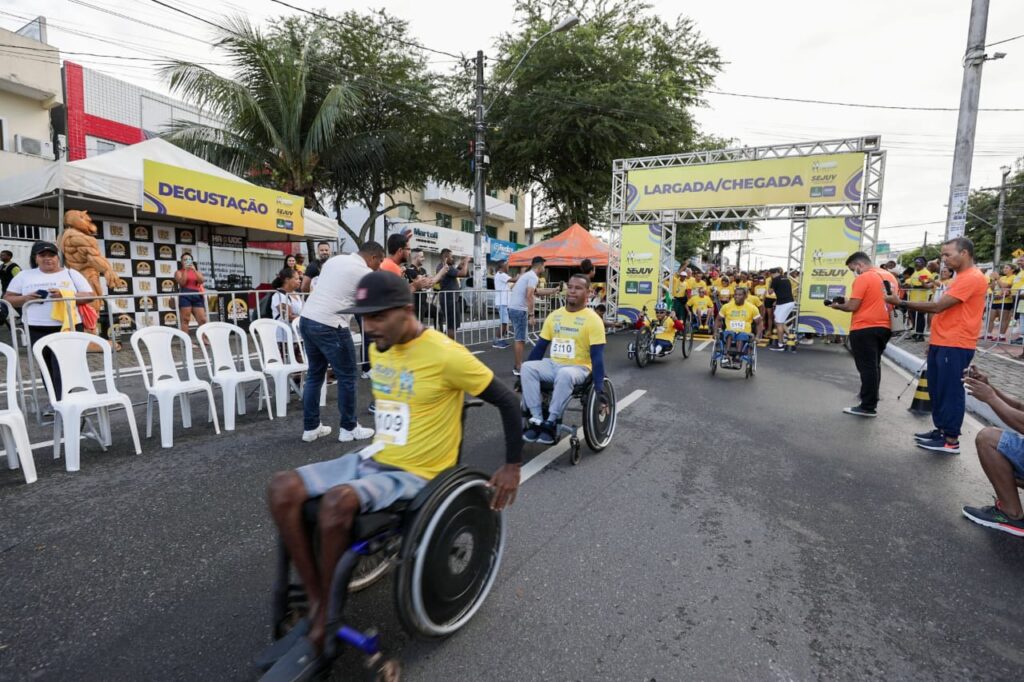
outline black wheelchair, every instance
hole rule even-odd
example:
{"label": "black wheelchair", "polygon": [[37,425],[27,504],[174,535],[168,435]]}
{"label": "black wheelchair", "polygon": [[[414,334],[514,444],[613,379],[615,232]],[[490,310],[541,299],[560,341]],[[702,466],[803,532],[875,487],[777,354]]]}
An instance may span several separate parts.
{"label": "black wheelchair", "polygon": [[[591,373],[584,382],[575,386],[566,412],[577,411],[582,413],[582,427],[584,438],[591,451],[599,452],[607,447],[614,433],[617,418],[614,386],[607,376],[603,381],[603,392],[599,394],[593,390],[593,377]],[[581,458],[581,443],[579,437],[579,426],[560,423],[556,435],[556,442],[567,435],[570,443],[570,462],[576,466]],[[548,418],[549,402],[554,389],[553,382],[541,382],[542,407],[544,418]],[[522,406],[525,431],[530,415],[524,402]],[[522,393],[521,380],[517,380],[514,387],[515,392]],[[578,400],[579,406],[573,407],[573,400]]]}
{"label": "black wheelchair", "polygon": [[[364,654],[368,668],[377,670],[380,679],[398,679],[398,661],[384,659],[378,634],[373,630],[360,631],[343,623],[343,611],[349,594],[374,584],[395,568],[394,597],[399,622],[410,635],[426,639],[445,638],[460,629],[476,614],[493,585],[504,553],[505,527],[501,513],[490,509],[489,476],[458,464],[435,477],[413,500],[400,501],[386,510],[357,516],[351,531],[351,544],[334,569],[327,609],[328,634],[323,655],[327,666],[295,676],[277,676],[272,668],[263,680],[307,680],[327,669],[346,643]],[[305,616],[309,607],[302,584],[293,577],[290,558],[283,542],[279,542],[277,574],[272,593],[272,620],[274,643],[257,657],[256,664],[266,670],[290,649],[296,639],[288,634]],[[316,528],[320,497],[305,502],[303,515],[318,554]],[[483,404],[476,399],[466,402],[465,409]]]}

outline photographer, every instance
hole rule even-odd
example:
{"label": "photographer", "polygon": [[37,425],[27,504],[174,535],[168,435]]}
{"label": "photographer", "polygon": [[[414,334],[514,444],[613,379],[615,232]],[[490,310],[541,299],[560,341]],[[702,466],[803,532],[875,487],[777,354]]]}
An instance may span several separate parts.
{"label": "photographer", "polygon": [[898,294],[898,282],[892,274],[880,268],[874,267],[869,256],[863,252],[854,252],[846,261],[847,267],[858,276],[853,283],[849,300],[824,301],[826,307],[852,313],[849,338],[852,353],[861,381],[859,405],[845,408],[843,413],[863,417],[876,417],[881,375],[881,358],[891,336],[891,319],[890,310],[884,299],[886,291]]}
{"label": "photographer", "polygon": [[456,262],[450,249],[445,248],[440,253],[441,260],[436,269],[436,273],[440,274],[440,313],[439,324],[444,326],[446,334],[454,341],[456,332],[461,323],[461,297],[459,293],[461,286],[459,279],[467,276],[471,258],[463,258]]}

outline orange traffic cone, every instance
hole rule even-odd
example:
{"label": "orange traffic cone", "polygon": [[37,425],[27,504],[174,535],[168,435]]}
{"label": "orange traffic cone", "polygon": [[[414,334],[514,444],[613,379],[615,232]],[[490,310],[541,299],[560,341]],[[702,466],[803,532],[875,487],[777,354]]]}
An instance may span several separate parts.
{"label": "orange traffic cone", "polygon": [[922,370],[919,376],[917,387],[914,394],[913,399],[908,409],[915,414],[924,415],[931,414],[930,400],[927,381],[925,374],[925,370]]}

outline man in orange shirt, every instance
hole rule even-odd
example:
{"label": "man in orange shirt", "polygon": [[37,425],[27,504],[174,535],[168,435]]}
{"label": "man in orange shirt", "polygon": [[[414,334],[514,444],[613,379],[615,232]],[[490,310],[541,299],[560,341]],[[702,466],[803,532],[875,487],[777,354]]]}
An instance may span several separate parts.
{"label": "man in orange shirt", "polygon": [[848,257],[846,266],[857,275],[852,287],[849,300],[842,302],[825,302],[831,308],[852,313],[849,339],[854,360],[861,379],[860,404],[844,409],[844,413],[862,417],[875,417],[879,394],[882,355],[891,337],[891,319],[890,310],[885,301],[885,282],[889,281],[891,290],[895,279],[891,274],[874,267],[869,256],[863,252],[857,252]]}
{"label": "man in orange shirt", "polygon": [[969,238],[957,237],[944,242],[941,250],[943,263],[956,274],[952,283],[938,301],[901,301],[894,295],[886,296],[886,301],[901,309],[933,314],[930,341],[927,358],[927,378],[934,430],[914,435],[918,447],[948,454],[960,454],[959,437],[965,413],[965,393],[962,376],[973,359],[986,302],[988,279],[974,264],[974,244]]}

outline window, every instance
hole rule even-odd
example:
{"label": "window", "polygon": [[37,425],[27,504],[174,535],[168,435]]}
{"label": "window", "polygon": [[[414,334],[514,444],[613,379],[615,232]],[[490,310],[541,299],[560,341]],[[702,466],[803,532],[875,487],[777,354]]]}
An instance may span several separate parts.
{"label": "window", "polygon": [[515,231],[510,230],[509,232],[509,236],[508,241],[512,242],[513,243],[518,243],[518,233]]}
{"label": "window", "polygon": [[414,212],[413,207],[405,205],[398,207],[398,217],[403,220],[412,220]]}
{"label": "window", "polygon": [[498,198],[498,190],[496,189],[489,189],[491,190],[487,190],[487,195],[493,198]]}
{"label": "window", "polygon": [[465,219],[465,218],[461,220],[461,228],[463,232],[473,233],[475,230],[475,224],[473,220]]}
{"label": "window", "polygon": [[498,235],[498,227],[491,225],[485,225],[485,230],[488,237],[492,238],[497,239]]}
{"label": "window", "polygon": [[519,209],[519,195],[514,193],[509,195],[509,202],[514,208]]}
{"label": "window", "polygon": [[452,216],[449,214],[438,212],[437,211],[435,223],[441,227],[452,228]]}

